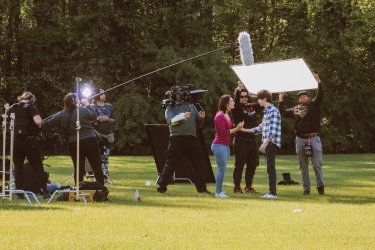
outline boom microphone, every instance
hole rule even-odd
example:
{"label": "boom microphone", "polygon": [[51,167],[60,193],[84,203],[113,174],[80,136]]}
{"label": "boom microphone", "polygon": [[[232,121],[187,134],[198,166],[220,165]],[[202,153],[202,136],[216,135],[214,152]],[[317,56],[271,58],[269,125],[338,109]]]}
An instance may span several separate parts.
{"label": "boom microphone", "polygon": [[238,39],[240,46],[240,54],[243,65],[248,66],[254,64],[253,52],[251,44],[250,35],[246,32],[241,32],[239,35]]}

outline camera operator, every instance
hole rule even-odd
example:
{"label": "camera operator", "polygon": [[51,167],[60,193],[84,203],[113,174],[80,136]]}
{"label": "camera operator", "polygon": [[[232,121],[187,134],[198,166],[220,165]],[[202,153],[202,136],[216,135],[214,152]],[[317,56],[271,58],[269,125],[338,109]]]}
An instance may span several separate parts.
{"label": "camera operator", "polygon": [[109,184],[108,180],[109,174],[108,165],[109,161],[108,160],[110,153],[110,143],[114,143],[114,135],[111,127],[115,124],[116,118],[113,106],[110,104],[105,102],[106,97],[103,89],[99,89],[100,93],[99,100],[92,99],[92,105],[93,109],[97,111],[97,118],[93,124],[94,128],[98,132],[102,139],[99,145],[100,149],[101,157],[101,166],[103,171],[104,179],[105,183]]}
{"label": "camera operator", "polygon": [[[259,159],[258,146],[256,142],[255,136],[253,133],[249,133],[238,131],[235,136],[234,143],[234,147],[235,163],[233,173],[234,193],[256,193],[256,190],[252,186],[256,169],[259,164]],[[246,129],[252,128],[257,126],[257,116],[264,108],[258,103],[248,103],[249,93],[242,82],[238,80],[238,86],[235,90],[234,94],[235,98],[235,105],[232,113],[235,126],[243,121],[245,130]],[[246,185],[243,192],[241,188],[241,182],[243,170],[245,164],[246,164],[245,177],[245,183]]]}
{"label": "camera operator", "polygon": [[169,145],[166,154],[167,159],[162,173],[158,182],[159,186],[156,190],[160,193],[165,193],[167,190],[167,186],[171,179],[179,161],[183,154],[185,154],[192,165],[194,169],[194,173],[195,185],[198,193],[207,194],[212,194],[206,188],[204,172],[204,161],[199,142],[196,133],[196,124],[200,125],[204,122],[205,112],[203,111],[199,112],[194,105],[186,105],[184,101],[186,94],[181,87],[174,85],[171,90],[171,105],[166,107],[165,116],[170,129]]}
{"label": "camera operator", "polygon": [[[304,191],[302,195],[310,195],[311,184],[310,183],[308,165],[308,156],[311,156],[312,163],[316,178],[316,184],[319,195],[325,195],[324,188],[324,181],[322,167],[322,146],[319,134],[320,132],[320,106],[323,100],[323,87],[318,74],[313,74],[318,84],[318,91],[316,97],[310,103],[307,91],[301,91],[297,94],[299,105],[286,110],[283,103],[283,99],[286,93],[282,91],[279,95],[279,109],[282,116],[288,118],[294,118],[295,122],[296,146],[296,151],[299,162]],[[305,153],[305,148],[306,144],[311,145],[307,156]]]}
{"label": "camera operator", "polygon": [[[79,108],[80,133],[79,136],[80,141],[79,156],[79,182],[83,181],[83,177],[85,174],[85,157],[87,158],[94,172],[96,181],[104,185],[104,179],[101,164],[99,145],[96,132],[92,126],[90,121],[98,119],[95,112],[89,103],[87,99],[83,99],[82,102],[83,106]],[[61,129],[61,131],[67,131],[68,137],[67,139],[69,151],[74,165],[74,175],[76,175],[77,151],[77,138],[76,123],[77,111],[76,104],[81,102],[80,101],[75,93],[69,93],[64,98],[64,110],[57,113],[47,120],[43,122],[41,128],[44,130],[48,130],[56,127]],[[76,178],[74,178],[75,182]]]}
{"label": "camera operator", "polygon": [[[49,199],[50,197],[47,190],[45,179],[44,168],[42,163],[42,159],[40,145],[36,138],[37,134],[37,125],[40,126],[42,120],[37,109],[33,104],[36,100],[35,96],[30,92],[25,92],[17,98],[19,102],[11,106],[7,111],[7,121],[10,122],[10,114],[15,113],[14,126],[14,137],[13,160],[15,168],[15,185],[18,190],[23,190],[23,168],[25,157],[31,165],[37,180],[38,188],[43,194],[43,199]],[[24,198],[23,194],[18,194],[18,198]]]}

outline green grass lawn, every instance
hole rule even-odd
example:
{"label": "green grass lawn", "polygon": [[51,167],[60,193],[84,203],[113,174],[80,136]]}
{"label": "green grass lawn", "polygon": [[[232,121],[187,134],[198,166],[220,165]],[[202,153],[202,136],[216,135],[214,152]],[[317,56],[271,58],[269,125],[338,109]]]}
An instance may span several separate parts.
{"label": "green grass lawn", "polygon": [[[194,186],[190,184],[175,184],[168,187],[167,194],[157,194],[155,183],[157,173],[153,157],[110,157],[110,175],[117,185],[107,185],[113,203],[89,203],[87,206],[79,202],[53,202],[47,206],[45,201],[40,199],[42,206],[30,205],[24,200],[3,201],[0,210],[2,249],[198,249],[372,249],[375,245],[375,182],[374,178],[375,154],[363,155],[323,155],[323,168],[326,186],[326,196],[319,196],[314,188],[309,196],[302,196],[303,191],[296,156],[277,156],[276,163],[278,181],[282,180],[282,172],[290,172],[292,179],[301,184],[288,186],[281,185],[277,186],[279,199],[275,200],[259,199],[268,189],[268,181],[263,158],[257,170],[253,186],[261,193],[257,194],[233,194],[232,174],[234,157],[231,157],[225,177],[223,190],[232,197],[228,199],[218,199],[213,196],[197,194]],[[73,170],[70,158],[63,156],[46,159],[44,163],[52,166],[45,171],[50,172],[50,179],[62,183],[72,174]],[[136,190],[140,191],[143,201],[138,203],[132,200]],[[310,168],[310,179],[315,185],[315,176]],[[215,184],[208,184],[208,190],[215,192]],[[210,157],[214,172],[216,171],[215,159]],[[144,183],[149,180],[153,185],[147,188]],[[298,214],[295,209],[303,209]]]}

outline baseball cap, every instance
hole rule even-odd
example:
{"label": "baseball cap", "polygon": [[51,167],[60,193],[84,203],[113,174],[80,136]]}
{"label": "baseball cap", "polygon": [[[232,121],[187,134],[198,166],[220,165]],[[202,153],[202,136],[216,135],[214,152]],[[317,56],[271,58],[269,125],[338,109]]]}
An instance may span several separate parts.
{"label": "baseball cap", "polygon": [[309,96],[308,92],[305,90],[301,90],[303,91],[299,91],[297,95],[298,97],[303,94]]}

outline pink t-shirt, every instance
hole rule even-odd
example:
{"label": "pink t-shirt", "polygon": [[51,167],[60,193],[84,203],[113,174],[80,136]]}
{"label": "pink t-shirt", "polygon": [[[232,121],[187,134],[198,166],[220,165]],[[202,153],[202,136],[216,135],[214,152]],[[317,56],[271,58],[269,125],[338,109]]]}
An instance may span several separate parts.
{"label": "pink t-shirt", "polygon": [[213,142],[213,144],[217,144],[230,145],[231,138],[230,135],[230,130],[232,127],[232,122],[228,120],[222,112],[218,112],[215,117],[214,119],[215,129],[215,138]]}

